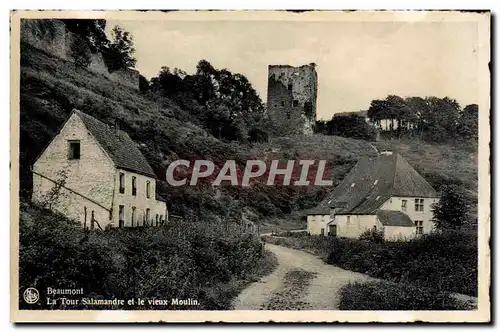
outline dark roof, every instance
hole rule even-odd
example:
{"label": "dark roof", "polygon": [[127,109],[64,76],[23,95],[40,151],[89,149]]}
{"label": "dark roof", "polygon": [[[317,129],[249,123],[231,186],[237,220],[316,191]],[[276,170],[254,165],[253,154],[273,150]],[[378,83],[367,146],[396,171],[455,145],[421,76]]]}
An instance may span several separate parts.
{"label": "dark roof", "polygon": [[87,114],[75,109],[73,112],[79,116],[89,131],[95,138],[112,160],[117,168],[119,168],[152,177],[156,179],[156,176],[151,167],[134,142],[128,135],[128,134],[120,130],[117,131],[106,124]]}
{"label": "dark roof", "polygon": [[413,197],[437,197],[437,193],[427,181],[416,171],[397,153],[390,154],[381,154],[375,157],[361,159],[353,168],[339,185],[328,195],[326,199],[319,204],[317,208],[312,210],[309,214],[328,214],[330,207],[337,208],[336,214],[374,214],[381,206],[385,202],[392,196]]}
{"label": "dark roof", "polygon": [[411,220],[408,215],[400,211],[384,210],[377,211],[377,216],[381,223],[385,226],[389,226],[410,227],[414,227],[415,225]]}

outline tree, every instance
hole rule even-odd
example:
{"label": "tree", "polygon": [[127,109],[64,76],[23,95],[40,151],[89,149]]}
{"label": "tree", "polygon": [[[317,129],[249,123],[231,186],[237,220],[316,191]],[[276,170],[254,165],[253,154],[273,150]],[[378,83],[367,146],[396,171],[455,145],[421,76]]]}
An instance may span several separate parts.
{"label": "tree", "polygon": [[135,67],[137,59],[133,56],[135,52],[134,43],[132,35],[117,25],[113,28],[112,33],[112,40],[108,47],[103,51],[103,55],[109,71],[112,72],[117,70],[126,68]]}
{"label": "tree", "polygon": [[429,113],[428,105],[425,99],[420,97],[409,97],[405,99],[406,106],[407,104],[408,116],[409,121],[411,124],[412,130],[411,132],[418,136],[421,140],[423,136],[424,123],[423,120],[424,116],[423,115]]}
{"label": "tree", "polygon": [[455,229],[459,228],[464,224],[469,212],[469,205],[465,193],[462,188],[455,185],[448,185],[442,187],[441,197],[439,202],[433,205],[433,212],[434,216],[433,220],[439,230],[440,229],[454,228]]}
{"label": "tree", "polygon": [[478,104],[470,104],[465,107],[461,113],[458,122],[457,130],[459,135],[466,140],[477,140],[478,136]]}
{"label": "tree", "polygon": [[316,133],[322,134],[326,135],[327,133],[327,121],[326,121],[322,119],[321,120],[317,120],[315,124],[314,131]]}
{"label": "tree", "polygon": [[148,91],[150,86],[150,84],[148,80],[142,75],[139,75],[139,90],[142,92]]}
{"label": "tree", "polygon": [[258,94],[244,75],[237,73],[233,73],[226,69],[216,69],[206,60],[200,60],[197,66],[196,74],[188,75],[183,71],[176,68],[172,70],[168,67],[163,67],[158,76],[151,79],[151,86],[153,91],[159,91],[163,95],[174,100],[181,105],[187,106],[189,112],[194,116],[216,137],[221,139],[247,141],[258,141],[267,140],[269,130],[269,123],[265,117],[265,108]]}
{"label": "tree", "polygon": [[334,135],[359,139],[376,140],[376,133],[374,128],[366,122],[365,118],[357,115],[351,115],[345,116],[334,116],[331,120],[326,123],[327,133],[329,135]]}
{"label": "tree", "polygon": [[76,66],[79,67],[85,68],[89,66],[91,62],[91,52],[88,43],[82,38],[74,38],[71,43],[70,54]]}
{"label": "tree", "polygon": [[109,42],[105,32],[106,26],[106,20],[102,19],[62,19],[67,29],[75,34],[79,36],[86,42],[87,42],[91,52],[96,53],[104,50],[108,46]]}

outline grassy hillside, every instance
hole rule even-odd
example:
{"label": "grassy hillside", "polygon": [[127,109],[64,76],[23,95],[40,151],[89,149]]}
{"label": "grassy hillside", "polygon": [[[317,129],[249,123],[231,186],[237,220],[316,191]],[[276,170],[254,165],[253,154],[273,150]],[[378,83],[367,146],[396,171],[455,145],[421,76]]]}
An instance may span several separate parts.
{"label": "grassy hillside", "polygon": [[[25,44],[21,46],[21,181],[22,195],[29,196],[31,189],[31,176],[29,168],[69,115],[73,108],[79,109],[103,121],[111,124],[114,119],[120,119],[124,129],[138,144],[160,179],[164,179],[166,166],[172,161],[178,159],[211,159],[219,168],[228,159],[236,160],[240,177],[247,159],[283,159],[319,159],[328,161],[325,177],[331,177],[337,184],[352,167],[360,157],[376,155],[375,145],[378,149],[389,148],[399,152],[437,188],[445,183],[459,183],[468,189],[471,201],[476,199],[477,179],[477,153],[450,146],[434,145],[427,143],[395,140],[378,142],[371,144],[365,141],[331,136],[321,136],[276,138],[270,142],[245,145],[234,142],[224,142],[215,138],[204,129],[194,115],[184,110],[171,100],[150,94],[144,94],[111,81],[103,76],[75,66],[71,63],[48,55]],[[162,195],[167,199],[171,213],[188,216],[200,216],[208,220],[216,220],[224,216],[234,219],[240,218],[242,213],[257,220],[296,213],[313,207],[323,199],[330,188],[309,186],[303,187],[267,186],[261,181],[256,181],[251,188],[227,187],[216,190],[207,183],[194,187],[169,187],[164,183],[159,187]],[[301,173],[296,170],[294,178]]]}

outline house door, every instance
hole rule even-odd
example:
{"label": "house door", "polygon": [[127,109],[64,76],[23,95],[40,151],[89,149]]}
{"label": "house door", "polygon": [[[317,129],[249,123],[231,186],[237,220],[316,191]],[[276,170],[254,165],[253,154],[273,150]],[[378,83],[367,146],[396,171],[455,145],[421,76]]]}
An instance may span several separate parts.
{"label": "house door", "polygon": [[337,235],[337,225],[329,225],[329,230],[328,235],[331,236],[336,237]]}

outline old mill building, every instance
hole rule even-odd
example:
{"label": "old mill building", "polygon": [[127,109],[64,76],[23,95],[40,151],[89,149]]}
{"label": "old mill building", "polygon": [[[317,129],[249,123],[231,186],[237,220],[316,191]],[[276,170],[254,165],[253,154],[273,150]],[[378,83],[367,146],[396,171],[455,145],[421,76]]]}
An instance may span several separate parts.
{"label": "old mill building", "polygon": [[438,195],[432,187],[401,155],[388,151],[384,151],[376,157],[361,159],[328,197],[307,215],[307,230],[309,234],[326,235],[350,238],[357,238],[367,230],[373,230],[382,231],[386,240],[407,240],[419,235],[431,232],[434,227],[433,220],[432,204],[438,202]]}
{"label": "old mill building", "polygon": [[156,183],[157,177],[137,146],[127,134],[118,128],[113,128],[89,115],[74,109],[69,118],[35,162],[33,168],[33,193],[32,200],[81,223],[84,228],[131,227],[149,225],[160,225],[169,218],[165,201],[156,194]]}

